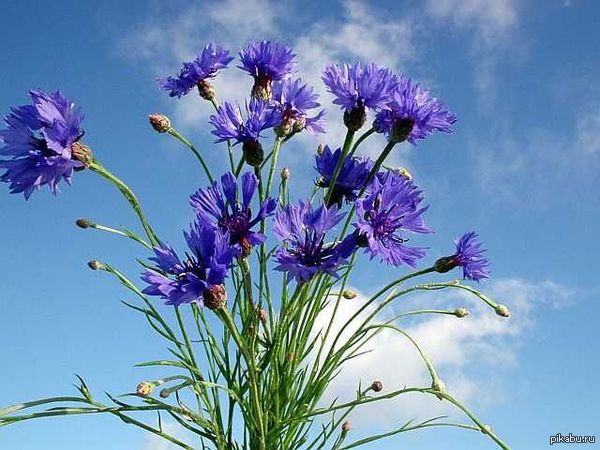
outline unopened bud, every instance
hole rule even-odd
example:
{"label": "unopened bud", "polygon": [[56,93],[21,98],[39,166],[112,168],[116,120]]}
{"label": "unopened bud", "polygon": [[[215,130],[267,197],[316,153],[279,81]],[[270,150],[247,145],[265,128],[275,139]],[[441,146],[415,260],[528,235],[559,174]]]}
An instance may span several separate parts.
{"label": "unopened bud", "polygon": [[290,177],[291,173],[289,169],[290,168],[284,167],[281,172],[281,176],[282,180],[287,181]]}
{"label": "unopened bud", "polygon": [[159,392],[159,396],[164,399],[168,398],[170,395],[170,390],[166,388],[164,388]]}
{"label": "unopened bud", "polygon": [[248,238],[244,237],[239,240],[239,244],[241,249],[241,255],[243,258],[247,258],[250,254],[252,249],[252,245]]}
{"label": "unopened bud", "polygon": [[482,433],[486,434],[491,433],[494,431],[490,425],[483,425],[482,430],[481,428]]}
{"label": "unopened bud", "polygon": [[90,220],[82,218],[78,219],[75,222],[77,226],[83,229],[86,229],[92,226],[92,222]]}
{"label": "unopened bud", "polygon": [[413,178],[412,174],[405,168],[403,167],[399,167],[396,171],[398,174],[408,179],[408,180],[412,180]]}
{"label": "unopened bud", "polygon": [[461,318],[465,317],[470,314],[470,311],[466,308],[463,307],[455,309],[454,314],[456,317]]}
{"label": "unopened bud", "polygon": [[267,321],[268,317],[267,311],[262,308],[258,308],[257,311],[257,316],[260,321],[264,323],[265,322]]}
{"label": "unopened bud", "polygon": [[[432,385],[432,389],[437,392],[441,394],[446,392],[446,388],[445,384],[439,379],[437,378],[433,381]],[[443,400],[443,396],[438,394],[435,396],[437,396],[439,400]]]}
{"label": "unopened bud", "polygon": [[204,305],[208,308],[214,310],[222,309],[225,305],[227,300],[227,294],[224,285],[215,285],[203,291],[203,295]]}
{"label": "unopened bud", "polygon": [[215,97],[215,91],[213,86],[205,79],[198,81],[197,85],[199,93],[200,96],[204,99],[210,101],[214,101]]}
{"label": "unopened bud", "polygon": [[292,352],[287,352],[285,355],[285,360],[288,362],[290,362],[294,360],[295,358],[295,354]]}
{"label": "unopened bud", "polygon": [[260,167],[264,159],[264,152],[262,146],[259,141],[255,140],[245,141],[242,145],[242,150],[247,164],[253,167]]}
{"label": "unopened bud", "polygon": [[89,168],[93,162],[93,154],[90,148],[86,145],[76,140],[71,146],[71,151],[72,159],[76,160],[82,163],[83,167],[81,168]]}
{"label": "unopened bud", "polygon": [[496,314],[502,317],[506,317],[506,318],[510,316],[510,311],[506,305],[504,305],[500,304],[495,307],[495,310]]}
{"label": "unopened bud", "polygon": [[104,270],[106,267],[107,266],[103,263],[97,260],[92,260],[87,263],[87,264],[90,269],[95,270]]}
{"label": "unopened bud", "polygon": [[342,431],[343,434],[347,434],[351,429],[351,423],[348,421],[344,421],[341,427]]}
{"label": "unopened bud", "polygon": [[379,392],[382,391],[383,387],[383,383],[380,381],[373,381],[373,382],[370,388],[375,392]]}
{"label": "unopened bud", "polygon": [[165,133],[171,130],[171,123],[170,119],[166,116],[161,114],[150,114],[149,117],[149,121],[154,130],[160,133]]}
{"label": "unopened bud", "polygon": [[356,291],[348,289],[342,291],[342,296],[346,299],[353,299],[357,297],[357,295]]}
{"label": "unopened bud", "polygon": [[318,156],[322,155],[324,149],[324,145],[322,143],[318,145],[317,150],[316,152]]}
{"label": "unopened bud", "polygon": [[151,393],[154,387],[155,386],[151,383],[146,381],[139,383],[136,389],[136,391],[137,395],[141,396],[146,397]]}

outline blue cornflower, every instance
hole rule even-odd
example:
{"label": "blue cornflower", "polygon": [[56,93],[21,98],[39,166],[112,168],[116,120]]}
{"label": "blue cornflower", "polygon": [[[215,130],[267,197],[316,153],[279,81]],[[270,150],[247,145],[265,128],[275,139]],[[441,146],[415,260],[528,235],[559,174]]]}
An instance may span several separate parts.
{"label": "blue cornflower", "polygon": [[[349,201],[354,201],[357,197],[357,192],[364,187],[373,164],[371,160],[357,157],[349,157],[344,160],[342,167],[336,180],[335,186],[329,199],[329,203],[341,205],[344,200]],[[339,148],[332,152],[329,146],[325,146],[315,157],[316,163],[316,169],[321,176],[316,183],[319,187],[329,188],[333,176],[338,162],[341,155],[341,149]]]}
{"label": "blue cornflower", "polygon": [[229,55],[229,51],[222,48],[222,46],[209,43],[193,61],[184,63],[179,75],[175,77],[158,78],[157,81],[161,88],[169,92],[170,97],[176,96],[179,98],[184,95],[197,86],[202,97],[211,100],[214,98],[214,91],[206,79],[214,78],[219,70],[225,68],[234,58]]}
{"label": "blue cornflower", "polygon": [[317,108],[321,105],[317,100],[319,96],[315,93],[313,88],[302,82],[302,79],[291,80],[289,78],[275,84],[273,88],[273,102],[281,113],[282,119],[281,123],[278,127],[278,133],[282,136],[286,136],[293,132],[298,132],[305,129],[312,134],[325,132],[323,121],[324,110],[322,110],[312,117],[308,117],[309,110]]}
{"label": "blue cornflower", "polygon": [[225,291],[223,285],[228,271],[232,266],[234,260],[240,253],[239,248],[229,245],[229,236],[213,226],[196,221],[184,235],[189,249],[183,261],[170,246],[164,245],[154,249],[155,256],[149,259],[157,264],[156,269],[146,269],[142,275],[142,279],[150,285],[143,290],[145,294],[159,296],[164,299],[168,305],[177,305],[193,302],[213,308],[217,308],[225,302]]}
{"label": "blue cornflower", "polygon": [[263,201],[255,217],[253,216],[250,204],[258,186],[258,178],[250,172],[245,172],[241,177],[241,196],[238,187],[238,181],[232,173],[227,173],[221,177],[221,183],[215,182],[206,189],[201,189],[191,196],[190,201],[200,220],[206,223],[219,228],[229,234],[230,244],[241,246],[243,256],[248,255],[252,246],[261,244],[265,239],[264,234],[252,231],[253,227],[265,218],[273,214],[276,207],[276,200],[269,198]]}
{"label": "blue cornflower", "polygon": [[254,85],[251,94],[255,97],[267,100],[271,98],[272,82],[287,78],[293,71],[296,63],[294,62],[295,55],[290,47],[281,43],[265,40],[250,42],[245,48],[240,51],[239,56],[242,64],[238,67],[247,72],[254,78]]}
{"label": "blue cornflower", "polygon": [[33,104],[15,107],[3,118],[7,128],[0,131],[0,142],[4,144],[0,151],[0,155],[8,159],[0,159],[0,168],[7,169],[0,177],[0,181],[10,183],[10,193],[23,193],[26,199],[42,186],[47,185],[53,194],[59,193],[58,184],[62,179],[70,185],[74,170],[84,168],[92,162],[91,152],[78,140],[85,134],[81,128],[83,116],[79,109],[58,91],[49,94],[39,90],[31,90],[29,94]]}
{"label": "blue cornflower", "polygon": [[216,143],[228,140],[233,140],[235,145],[241,143],[244,154],[247,163],[256,167],[262,163],[264,155],[259,141],[260,133],[281,123],[281,112],[267,101],[252,98],[246,105],[246,119],[243,118],[240,107],[237,103],[225,102],[219,107],[216,114],[210,117],[210,122],[214,127],[212,134],[217,137]]}
{"label": "blue cornflower", "polygon": [[391,99],[392,93],[396,83],[396,78],[390,70],[379,67],[372,63],[364,66],[359,63],[352,65],[345,64],[341,65],[331,65],[326,67],[322,74],[322,79],[330,92],[336,97],[334,103],[341,106],[344,111],[344,122],[350,130],[355,131],[362,127],[366,118],[365,108],[377,110],[385,106]]}
{"label": "blue cornflower", "polygon": [[435,131],[440,131],[448,133],[452,132],[452,126],[457,120],[455,115],[449,111],[443,102],[431,96],[430,92],[422,89],[408,77],[401,76],[393,93],[392,101],[387,104],[385,108],[378,112],[373,126],[379,133],[386,133],[390,141],[399,142],[407,140],[413,144],[419,139],[423,139]]}
{"label": "blue cornflower", "polygon": [[463,278],[478,281],[482,279],[489,278],[490,274],[489,265],[489,261],[482,255],[486,250],[482,249],[476,232],[472,231],[463,234],[460,238],[455,241],[456,249],[456,254],[441,258],[435,263],[434,268],[437,272],[444,273],[456,267],[462,267],[463,271]]}
{"label": "blue cornflower", "polygon": [[417,260],[425,255],[424,249],[405,245],[407,239],[401,236],[404,232],[429,233],[430,231],[425,225],[422,215],[428,208],[419,206],[423,199],[421,193],[408,178],[393,172],[388,172],[374,178],[367,188],[365,197],[359,199],[356,204],[356,210],[358,219],[355,225],[359,245],[365,247],[372,257],[379,256],[387,263],[396,266],[403,264],[407,264],[414,267]]}
{"label": "blue cornflower", "polygon": [[344,263],[350,252],[347,245],[325,243],[326,234],[343,218],[344,214],[339,214],[336,207],[327,208],[324,204],[314,209],[309,202],[301,201],[295,204],[288,204],[275,214],[273,230],[276,236],[287,245],[276,251],[275,258],[279,264],[275,270],[287,272],[293,276],[297,282],[309,281],[316,273],[326,273],[335,276],[335,272],[339,265]]}

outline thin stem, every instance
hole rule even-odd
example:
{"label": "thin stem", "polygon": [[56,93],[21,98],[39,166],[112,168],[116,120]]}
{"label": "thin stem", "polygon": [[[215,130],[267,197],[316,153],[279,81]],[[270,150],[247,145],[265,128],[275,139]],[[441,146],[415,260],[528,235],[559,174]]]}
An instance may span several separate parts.
{"label": "thin stem", "polygon": [[167,132],[174,137],[190,149],[195,156],[199,162],[209,181],[212,184],[214,180],[208,167],[204,159],[200,153],[190,141],[182,135],[175,129],[172,128]]}
{"label": "thin stem", "polygon": [[144,230],[152,245],[156,247],[160,242],[157,236],[152,228],[149,224],[144,214],[139,201],[131,189],[126,184],[107,169],[98,161],[94,160],[90,166],[90,170],[98,174],[112,183],[116,186],[131,206],[138,218]]}
{"label": "thin stem", "polygon": [[360,144],[370,136],[377,131],[372,127],[358,138],[356,142],[352,147],[351,151],[349,152],[348,157],[349,157],[353,156]]}
{"label": "thin stem", "polygon": [[275,140],[273,148],[272,155],[271,163],[266,186],[265,195],[269,196],[273,178],[274,174],[277,164],[279,152],[282,143],[282,139],[278,136]]}
{"label": "thin stem", "polygon": [[355,131],[348,130],[345,139],[340,157],[337,163],[332,177],[329,183],[328,191],[325,196],[325,204],[328,204],[333,194],[336,183],[343,166],[344,161],[350,151],[352,143],[355,133]]}

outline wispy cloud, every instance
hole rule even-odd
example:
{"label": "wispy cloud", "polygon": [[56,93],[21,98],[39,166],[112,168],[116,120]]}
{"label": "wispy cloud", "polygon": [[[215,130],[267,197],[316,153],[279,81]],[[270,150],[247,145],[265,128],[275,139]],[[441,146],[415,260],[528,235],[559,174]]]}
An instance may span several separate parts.
{"label": "wispy cloud", "polygon": [[[493,297],[510,306],[512,316],[508,319],[500,318],[491,309],[464,291],[438,293],[434,296],[426,294],[400,300],[393,313],[415,309],[468,307],[472,314],[462,319],[451,316],[424,316],[419,320],[410,320],[398,324],[416,340],[433,361],[440,376],[452,394],[472,406],[484,406],[506,400],[505,384],[511,367],[518,365],[520,342],[524,333],[534,325],[536,312],[545,307],[560,308],[568,306],[574,299],[574,291],[552,281],[532,282],[521,279],[506,279],[489,283],[485,290]],[[382,331],[364,349],[372,352],[350,361],[334,381],[324,403],[339,397],[341,402],[352,400],[360,381],[365,387],[375,380],[382,380],[386,392],[408,386],[428,386],[431,381],[425,366],[414,346],[401,335],[392,331]],[[411,396],[371,405],[353,415],[351,420],[359,426],[388,426],[417,417],[425,419],[441,414],[457,414],[452,407],[435,399],[422,396]],[[343,323],[363,305],[363,297],[342,303],[341,313],[336,322]],[[330,319],[331,309],[327,309],[321,319],[325,325]]]}
{"label": "wispy cloud", "polygon": [[[310,22],[303,28],[301,33],[288,33],[285,29],[290,19],[290,11],[297,10],[297,2],[273,2],[266,0],[228,0],[224,2],[204,2],[201,6],[196,3],[165,19],[162,14],[157,14],[161,19],[150,19],[136,28],[124,38],[121,44],[122,52],[129,59],[133,54],[154,73],[163,75],[177,72],[181,61],[192,59],[204,42],[217,41],[236,50],[250,39],[265,37],[290,38],[299,60],[298,75],[315,87],[321,95],[326,106],[328,121],[328,138],[330,142],[342,142],[345,130],[341,121],[341,111],[337,106],[333,106],[320,78],[322,69],[329,63],[355,61],[374,61],[398,70],[417,59],[417,40],[412,19],[389,14],[370,8],[363,2],[353,0],[340,4],[341,14],[333,18],[324,18]],[[217,78],[215,84],[219,97],[243,101],[252,87],[248,75],[237,70],[227,70]],[[192,94],[172,103],[174,110],[174,118],[179,127],[197,126],[198,122],[207,118],[211,111]],[[299,146],[313,153],[320,137],[303,134],[301,138],[296,140]],[[394,157],[398,158],[401,152],[396,152]],[[381,148],[376,144],[370,148]]]}

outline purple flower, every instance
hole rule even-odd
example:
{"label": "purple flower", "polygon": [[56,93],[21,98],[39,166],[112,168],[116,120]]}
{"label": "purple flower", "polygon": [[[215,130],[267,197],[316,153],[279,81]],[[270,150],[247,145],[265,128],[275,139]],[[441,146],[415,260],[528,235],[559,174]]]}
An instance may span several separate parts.
{"label": "purple flower", "polygon": [[59,193],[58,184],[62,179],[70,185],[74,170],[85,167],[73,154],[73,146],[84,134],[80,126],[84,116],[76,106],[58,91],[49,94],[38,90],[31,90],[29,94],[33,104],[15,107],[3,118],[7,128],[0,131],[0,141],[4,144],[0,151],[0,155],[7,159],[0,159],[0,167],[6,170],[0,177],[0,181],[10,183],[10,193],[23,193],[26,199],[42,186],[47,185],[53,194]]}
{"label": "purple flower", "polygon": [[393,172],[388,172],[375,178],[368,186],[365,197],[358,200],[356,206],[358,220],[355,224],[358,242],[370,253],[371,257],[379,256],[387,263],[396,266],[403,264],[407,264],[414,267],[417,260],[425,255],[424,249],[405,245],[407,239],[403,237],[404,232],[429,233],[429,229],[425,225],[421,214],[428,208],[419,206],[423,198],[420,192],[409,179]]}
{"label": "purple flower", "polygon": [[452,132],[452,126],[456,121],[456,116],[448,110],[444,103],[430,95],[429,91],[421,89],[419,85],[407,77],[401,76],[392,98],[385,108],[377,113],[374,126],[377,131],[386,133],[390,141],[400,142],[407,140],[413,144],[419,139],[423,139],[435,131],[440,131],[448,133]]}
{"label": "purple flower", "polygon": [[345,111],[343,120],[348,128],[355,131],[362,127],[366,118],[365,108],[377,110],[385,106],[391,99],[392,93],[397,80],[390,70],[379,67],[372,63],[365,66],[357,63],[351,66],[347,64],[327,66],[322,75],[322,79],[330,92],[336,97],[334,103],[341,106]]}
{"label": "purple flower", "polygon": [[209,78],[214,78],[219,70],[225,68],[234,58],[229,55],[229,51],[222,48],[222,46],[209,43],[197,57],[194,61],[184,63],[179,75],[175,77],[158,78],[157,81],[161,88],[169,92],[170,97],[179,97],[186,94],[191,90],[198,85],[201,94],[209,87],[204,81]]}
{"label": "purple flower", "polygon": [[257,213],[254,218],[250,205],[258,185],[258,180],[255,175],[250,172],[245,172],[241,178],[241,194],[239,190],[237,181],[232,173],[227,173],[221,177],[221,184],[215,182],[206,189],[201,189],[191,196],[190,201],[200,220],[208,224],[219,228],[229,235],[230,244],[240,246],[244,255],[249,254],[251,247],[262,243],[266,239],[263,234],[252,231],[253,227],[265,218],[273,214],[276,207],[276,200],[269,198],[262,202]]}
{"label": "purple flower", "polygon": [[222,142],[228,140],[233,140],[235,145],[242,142],[242,148],[246,162],[250,165],[256,167],[260,166],[264,158],[264,153],[259,140],[261,132],[280,124],[282,117],[280,111],[267,102],[253,97],[246,105],[246,119],[243,118],[239,105],[235,103],[225,102],[219,107],[216,114],[210,117],[210,122],[214,127],[213,133],[217,138],[215,142]]}
{"label": "purple flower", "polygon": [[[372,166],[372,162],[368,159],[364,159],[357,157],[350,157],[345,159],[338,176],[330,200],[330,204],[338,204],[339,207],[345,199],[348,202],[356,200],[358,192],[364,187]],[[316,169],[321,176],[316,183],[319,187],[329,188],[333,176],[338,162],[341,155],[341,149],[339,148],[332,152],[329,146],[325,146],[322,151],[316,155]]]}
{"label": "purple flower", "polygon": [[282,43],[263,40],[250,42],[245,48],[240,51],[239,56],[242,64],[238,67],[247,72],[254,78],[254,84],[252,92],[253,96],[267,100],[271,98],[271,85],[273,81],[281,80],[289,76],[295,68],[295,55],[290,47]]}
{"label": "purple flower", "polygon": [[296,204],[289,204],[275,214],[273,231],[275,235],[287,245],[275,252],[275,258],[279,264],[275,270],[287,272],[293,276],[297,282],[309,281],[316,273],[325,273],[335,276],[335,270],[342,264],[349,255],[348,246],[344,245],[325,242],[326,234],[343,218],[343,214],[339,214],[336,207],[327,208],[324,204],[314,210],[308,202],[301,201]]}
{"label": "purple flower", "polygon": [[456,265],[462,267],[463,271],[463,278],[478,281],[485,278],[489,278],[490,274],[489,265],[489,261],[482,255],[485,251],[478,240],[478,234],[473,231],[464,234],[455,241],[456,247],[456,252],[453,258]]}
{"label": "purple flower", "polygon": [[210,294],[213,288],[220,286],[224,283],[228,271],[232,266],[235,257],[239,255],[239,249],[229,245],[229,237],[213,227],[196,221],[190,228],[189,232],[184,233],[189,249],[185,254],[185,259],[181,259],[171,247],[166,245],[154,249],[155,256],[149,259],[157,265],[155,269],[146,269],[142,275],[142,279],[150,285],[143,290],[146,295],[160,296],[169,305],[177,305],[194,302],[203,305],[205,297]]}
{"label": "purple flower", "polygon": [[324,110],[322,110],[312,117],[308,117],[309,110],[317,108],[321,105],[318,102],[318,94],[314,92],[313,88],[303,83],[301,79],[291,80],[289,78],[275,84],[273,90],[273,101],[281,114],[282,120],[279,126],[282,130],[284,136],[305,129],[312,134],[325,132],[323,121]]}
{"label": "purple flower", "polygon": [[275,126],[281,122],[281,113],[266,101],[253,98],[246,105],[246,118],[242,117],[241,109],[237,103],[225,102],[219,107],[216,114],[210,117],[210,122],[214,127],[212,134],[217,137],[216,142],[221,142],[232,139],[235,144],[258,140],[262,131]]}

